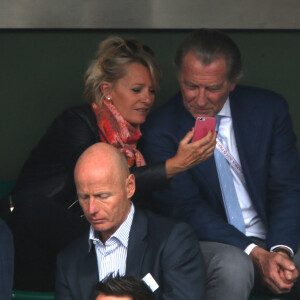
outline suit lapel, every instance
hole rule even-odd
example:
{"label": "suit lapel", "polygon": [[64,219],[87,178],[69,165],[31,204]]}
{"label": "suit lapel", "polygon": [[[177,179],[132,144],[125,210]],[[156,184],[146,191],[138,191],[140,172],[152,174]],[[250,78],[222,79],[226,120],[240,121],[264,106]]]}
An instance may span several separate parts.
{"label": "suit lapel", "polygon": [[241,99],[238,99],[238,95],[233,94],[230,98],[230,106],[232,117],[233,127],[235,135],[236,142],[239,154],[239,156],[247,155],[249,151],[253,152],[256,141],[259,137],[259,135],[261,124],[261,118],[257,117],[255,112],[256,108],[249,99],[249,102],[247,103]]}
{"label": "suit lapel", "polygon": [[262,123],[262,119],[256,114],[257,107],[253,105],[251,99],[246,100],[244,99],[237,99],[239,98],[238,94],[234,94],[230,96],[230,105],[232,117],[233,127],[238,151],[242,167],[244,172],[248,171],[248,166],[247,162],[252,159],[252,156],[257,154],[257,145],[259,145],[260,136]]}
{"label": "suit lapel", "polygon": [[259,149],[264,132],[263,127],[263,116],[259,112],[263,111],[257,105],[257,101],[252,101],[254,96],[247,97],[244,95],[240,95],[238,88],[237,93],[233,92],[230,96],[230,105],[234,132],[240,160],[243,172],[247,185],[247,190],[251,199],[257,208],[257,199],[259,199],[255,185],[255,176],[256,160],[255,158]]}
{"label": "suit lapel", "polygon": [[94,291],[95,285],[99,280],[96,254],[94,245],[93,245],[90,251],[86,250],[86,254],[83,258],[79,264],[79,270],[78,274],[80,274],[79,279],[79,285],[80,293],[82,296],[81,300],[82,299],[90,299],[91,295],[92,296],[89,292]]}
{"label": "suit lapel", "polygon": [[126,265],[126,274],[136,276],[140,276],[141,270],[142,265],[144,260],[144,255],[147,248],[148,243],[145,238],[147,234],[148,222],[144,212],[141,211],[136,208],[131,229],[130,231],[128,247]]}
{"label": "suit lapel", "polygon": [[207,186],[211,191],[215,192],[216,195],[218,199],[222,203],[223,203],[221,190],[218,178],[215,161],[214,156],[213,156],[206,161],[201,163],[192,169],[192,173],[198,178],[200,178],[203,183],[203,185]]}

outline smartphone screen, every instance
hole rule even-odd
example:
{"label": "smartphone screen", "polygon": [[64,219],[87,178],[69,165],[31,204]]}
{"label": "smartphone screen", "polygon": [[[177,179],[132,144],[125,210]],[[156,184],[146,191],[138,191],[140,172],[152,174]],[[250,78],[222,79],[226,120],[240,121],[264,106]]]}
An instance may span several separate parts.
{"label": "smartphone screen", "polygon": [[193,142],[194,142],[204,137],[208,134],[209,131],[215,131],[216,122],[216,118],[212,117],[197,117],[195,124],[195,128],[194,135],[192,141]]}

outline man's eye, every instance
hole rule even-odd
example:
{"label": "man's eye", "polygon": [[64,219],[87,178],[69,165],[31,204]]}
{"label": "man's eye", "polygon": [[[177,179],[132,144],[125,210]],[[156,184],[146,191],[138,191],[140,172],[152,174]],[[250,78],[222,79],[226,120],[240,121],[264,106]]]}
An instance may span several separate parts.
{"label": "man's eye", "polygon": [[220,91],[222,87],[218,86],[213,86],[211,87],[207,87],[207,90],[210,91],[214,92],[215,91]]}
{"label": "man's eye", "polygon": [[198,86],[190,82],[184,82],[185,87],[188,89],[196,89],[197,87]]}
{"label": "man's eye", "polygon": [[96,195],[96,198],[100,200],[103,200],[109,198],[110,195],[106,193],[102,194]]}

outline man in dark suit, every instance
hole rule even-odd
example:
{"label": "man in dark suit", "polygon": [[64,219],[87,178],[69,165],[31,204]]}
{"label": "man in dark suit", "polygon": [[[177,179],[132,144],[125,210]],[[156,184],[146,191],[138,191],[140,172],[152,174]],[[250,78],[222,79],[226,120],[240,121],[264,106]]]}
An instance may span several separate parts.
{"label": "man in dark suit", "polygon": [[61,252],[58,258],[56,284],[55,299],[90,300],[97,282],[102,280],[110,274],[131,275],[143,279],[155,293],[156,299],[172,299],[177,300],[204,299],[204,288],[205,284],[204,265],[198,242],[190,227],[183,223],[176,223],[168,219],[157,216],[152,213],[135,208],[129,199],[133,196],[135,189],[134,175],[129,173],[126,160],[121,152],[112,146],[104,143],[97,143],[86,150],[80,157],[75,168],[75,179],[79,202],[87,219],[91,225],[90,232]]}
{"label": "man in dark suit", "polygon": [[242,72],[241,56],[238,48],[230,38],[221,32],[214,30],[201,29],[190,34],[178,49],[175,60],[181,92],[151,115],[142,129],[143,139],[139,146],[145,157],[147,162],[161,161],[173,156],[186,130],[194,126],[196,117],[216,117],[218,121],[218,140],[214,156],[187,171],[180,174],[173,178],[169,188],[155,194],[154,209],[161,213],[189,223],[195,230],[206,262],[207,274],[206,299],[247,299],[254,284],[254,277],[276,294],[296,292],[295,282],[298,276],[299,256],[297,252],[300,235],[300,173],[298,152],[286,101],[278,94],[263,89],[241,86],[236,86]]}

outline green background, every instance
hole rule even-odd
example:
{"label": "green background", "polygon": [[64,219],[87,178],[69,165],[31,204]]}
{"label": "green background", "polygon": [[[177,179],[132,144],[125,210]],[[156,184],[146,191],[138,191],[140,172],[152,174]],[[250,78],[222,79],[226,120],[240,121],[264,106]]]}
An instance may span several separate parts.
{"label": "green background", "polygon": [[[1,101],[0,118],[0,180],[12,180],[16,178],[21,167],[30,151],[36,144],[56,116],[66,108],[83,102],[83,75],[101,40],[112,35],[119,35],[123,37],[134,37],[149,45],[154,49],[157,59],[162,67],[164,79],[161,85],[161,90],[157,97],[154,109],[165,101],[178,90],[178,87],[172,62],[176,48],[189,31],[181,30],[1,30],[0,35],[0,97]],[[271,89],[284,95],[288,100],[296,134],[300,135],[300,105],[298,100],[300,64],[299,54],[300,46],[300,30],[225,30],[239,46],[243,56],[245,74],[242,83]]]}

